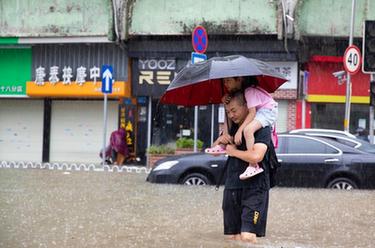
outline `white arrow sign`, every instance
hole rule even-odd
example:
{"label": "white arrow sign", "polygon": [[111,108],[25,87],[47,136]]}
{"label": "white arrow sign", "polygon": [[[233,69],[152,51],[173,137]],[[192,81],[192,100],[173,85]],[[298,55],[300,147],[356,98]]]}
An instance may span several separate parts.
{"label": "white arrow sign", "polygon": [[112,74],[109,69],[106,69],[104,73],[103,72],[103,77],[105,81],[105,90],[108,91],[110,90],[110,85],[112,82]]}
{"label": "white arrow sign", "polygon": [[108,94],[112,93],[113,74],[113,71],[112,67],[107,65],[103,65],[102,68],[102,93],[106,93]]}

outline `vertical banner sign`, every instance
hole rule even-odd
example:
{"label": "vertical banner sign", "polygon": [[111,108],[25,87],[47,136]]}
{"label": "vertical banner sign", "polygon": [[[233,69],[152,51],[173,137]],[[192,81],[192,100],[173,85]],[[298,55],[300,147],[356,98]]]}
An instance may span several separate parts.
{"label": "vertical banner sign", "polygon": [[136,123],[135,119],[136,111],[136,105],[129,103],[126,102],[120,105],[120,126],[126,130],[126,142],[128,146],[129,152],[131,155],[136,153],[135,146],[135,141]]}

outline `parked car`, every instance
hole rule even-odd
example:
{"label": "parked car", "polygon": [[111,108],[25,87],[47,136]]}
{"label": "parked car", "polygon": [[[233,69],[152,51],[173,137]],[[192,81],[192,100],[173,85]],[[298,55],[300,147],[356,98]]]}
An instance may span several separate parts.
{"label": "parked car", "polygon": [[356,138],[356,136],[348,132],[339,130],[329,129],[310,128],[305,128],[303,129],[296,129],[289,131],[289,133],[300,134],[315,135],[313,134],[317,135],[321,134],[322,135],[326,134],[327,135],[333,135],[347,137],[352,138]]}
{"label": "parked car", "polygon": [[172,156],[158,161],[153,169],[147,177],[147,181],[155,183],[171,183],[175,184],[198,185],[216,184],[224,167],[226,159],[226,155],[214,156],[203,153],[191,153],[193,154],[188,154]]}
{"label": "parked car", "polygon": [[329,138],[340,143],[347,145],[365,152],[375,153],[375,145],[372,144],[349,133],[344,131],[327,129],[297,129],[289,131],[290,134],[303,134],[311,136]]}
{"label": "parked car", "polygon": [[[375,189],[375,154],[362,151],[328,138],[296,134],[279,134],[279,146],[276,150],[281,166],[277,173],[277,185],[289,187],[316,187],[320,188],[355,189]],[[175,156],[164,159],[157,162],[155,167],[147,177],[147,181],[155,183],[171,183],[193,185],[206,185],[215,184],[219,180],[219,176],[225,164],[226,157],[223,155],[217,157],[202,153],[196,153],[194,154]]]}

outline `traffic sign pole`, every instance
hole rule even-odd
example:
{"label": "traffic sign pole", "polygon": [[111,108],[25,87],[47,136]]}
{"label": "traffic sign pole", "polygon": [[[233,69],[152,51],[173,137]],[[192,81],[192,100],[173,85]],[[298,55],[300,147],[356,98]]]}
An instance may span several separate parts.
{"label": "traffic sign pole", "polygon": [[[196,62],[202,61],[207,59],[207,56],[203,53],[206,51],[208,44],[208,40],[207,33],[204,27],[200,26],[196,26],[198,27],[195,27],[192,33],[192,44],[193,48],[196,53],[192,53],[192,57],[191,61],[193,64]],[[197,105],[194,108],[194,152],[197,152],[198,128],[198,114],[199,110]]]}
{"label": "traffic sign pole", "polygon": [[[344,127],[344,131],[349,132],[350,128],[350,121],[351,93],[351,75],[348,71],[347,73],[346,86],[346,93],[345,112]],[[349,43],[349,47],[352,46],[353,42],[354,22],[355,14],[356,0],[352,0],[352,9],[350,27],[350,32]]]}
{"label": "traffic sign pole", "polygon": [[[370,103],[369,109],[369,133],[370,143],[373,144],[374,144],[374,105],[373,107]],[[370,74],[370,92],[371,90],[371,82],[374,81],[375,81],[375,74],[371,73],[373,74]],[[371,103],[371,91],[370,93],[370,101]]]}
{"label": "traffic sign pole", "polygon": [[107,120],[107,115],[108,117],[107,110],[108,94],[112,93],[112,84],[114,80],[113,77],[113,70],[112,66],[107,65],[103,65],[102,68],[102,75],[101,73],[102,81],[102,92],[104,96],[103,115],[103,144],[102,161],[103,168],[105,164],[106,152],[106,140]]}
{"label": "traffic sign pole", "polygon": [[107,121],[107,93],[104,93],[104,107],[103,111],[104,115],[103,126],[103,147],[102,158],[102,162],[103,168],[105,164],[106,152],[106,139]]}

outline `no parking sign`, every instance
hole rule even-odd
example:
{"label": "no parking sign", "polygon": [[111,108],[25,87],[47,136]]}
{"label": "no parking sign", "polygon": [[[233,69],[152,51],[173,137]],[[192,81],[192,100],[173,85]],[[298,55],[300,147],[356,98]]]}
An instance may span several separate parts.
{"label": "no parking sign", "polygon": [[208,42],[207,33],[204,27],[200,26],[198,26],[194,28],[192,35],[192,44],[195,52],[203,54],[206,50],[208,45]]}

